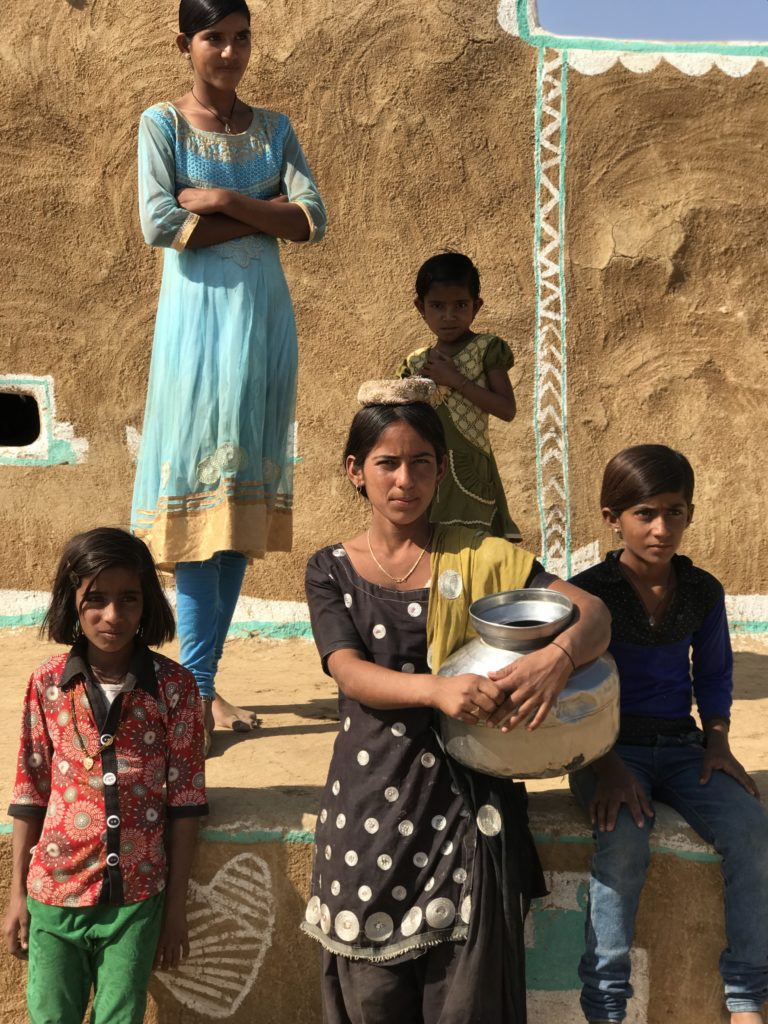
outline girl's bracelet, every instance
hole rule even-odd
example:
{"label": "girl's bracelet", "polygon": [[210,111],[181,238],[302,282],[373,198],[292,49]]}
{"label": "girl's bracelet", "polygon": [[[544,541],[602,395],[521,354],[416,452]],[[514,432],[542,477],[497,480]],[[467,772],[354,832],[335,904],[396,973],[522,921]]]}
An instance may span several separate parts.
{"label": "girl's bracelet", "polygon": [[554,640],[552,640],[549,644],[556,647],[564,653],[571,663],[574,671],[575,672],[577,668],[576,664],[571,654],[561,645]]}
{"label": "girl's bracelet", "polygon": [[468,378],[464,377],[459,385],[455,389],[466,398],[464,390],[465,386],[470,382]]}

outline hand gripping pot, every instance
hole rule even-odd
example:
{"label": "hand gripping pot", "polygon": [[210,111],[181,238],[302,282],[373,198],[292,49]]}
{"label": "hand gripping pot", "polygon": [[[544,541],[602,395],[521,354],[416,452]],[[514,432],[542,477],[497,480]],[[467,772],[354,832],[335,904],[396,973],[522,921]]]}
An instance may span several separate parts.
{"label": "hand gripping pot", "polygon": [[[606,654],[574,672],[544,721],[535,731],[528,732],[523,722],[507,733],[481,725],[472,725],[441,714],[441,731],[445,746],[450,755],[467,767],[491,775],[521,779],[557,777],[584,766],[606,753],[615,743],[619,725],[619,686],[616,665],[611,656]],[[567,627],[573,615],[573,606],[569,599],[556,591],[532,588],[490,595],[470,605],[470,618],[478,636],[448,657],[439,670],[439,676],[453,676],[468,673],[482,675],[504,667],[525,654],[546,645]]]}

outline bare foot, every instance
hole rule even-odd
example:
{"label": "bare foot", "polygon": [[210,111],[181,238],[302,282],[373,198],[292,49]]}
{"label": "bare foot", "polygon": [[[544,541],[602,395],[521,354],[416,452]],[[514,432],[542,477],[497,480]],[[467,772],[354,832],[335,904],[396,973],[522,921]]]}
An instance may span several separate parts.
{"label": "bare foot", "polygon": [[216,727],[228,728],[238,731],[250,731],[259,727],[262,720],[253,712],[233,705],[217,694],[212,704],[212,714]]}
{"label": "bare foot", "polygon": [[764,1024],[764,1019],[762,1013],[754,1011],[749,1011],[745,1012],[732,1012],[730,1018],[732,1024]]}

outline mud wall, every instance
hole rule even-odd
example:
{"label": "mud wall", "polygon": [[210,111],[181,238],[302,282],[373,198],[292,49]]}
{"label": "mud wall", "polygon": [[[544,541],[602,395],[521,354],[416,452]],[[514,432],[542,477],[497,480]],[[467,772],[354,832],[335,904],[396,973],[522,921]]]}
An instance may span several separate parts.
{"label": "mud wall", "polygon": [[[444,246],[462,248],[480,264],[486,305],[477,324],[506,336],[515,350],[519,415],[512,424],[494,424],[493,440],[513,511],[529,548],[541,550],[543,519],[534,455],[536,277],[533,243],[540,208],[535,181],[537,50],[501,27],[493,0],[329,4],[318,0],[254,3],[254,55],[241,91],[251,102],[287,111],[298,129],[330,211],[328,239],[318,248],[283,248],[299,324],[301,355],[294,551],[254,566],[246,590],[267,599],[301,599],[302,566],[311,550],[356,528],[359,520],[337,460],[359,380],[388,373],[425,334],[411,305],[413,273],[424,257]],[[762,522],[765,488],[758,462],[765,433],[768,350],[763,337],[761,281],[768,73],[762,64],[740,79],[714,69],[696,78],[665,65],[643,76],[619,66],[598,76],[569,72],[561,269],[567,281],[569,548],[593,552],[609,538],[599,524],[596,490],[603,461],[626,443],[661,439],[684,448],[699,471],[698,509],[688,549],[722,577],[731,594],[768,593],[768,560]],[[7,160],[0,227],[5,281],[0,319],[0,375],[50,379],[51,431],[67,464],[0,464],[0,588],[46,590],[60,542],[76,528],[128,522],[133,466],[129,443],[140,429],[161,257],[141,241],[136,210],[135,131],[141,109],[185,90],[185,69],[173,46],[173,3],[52,0],[40,24],[20,0],[10,0],[1,46],[0,115]]]}

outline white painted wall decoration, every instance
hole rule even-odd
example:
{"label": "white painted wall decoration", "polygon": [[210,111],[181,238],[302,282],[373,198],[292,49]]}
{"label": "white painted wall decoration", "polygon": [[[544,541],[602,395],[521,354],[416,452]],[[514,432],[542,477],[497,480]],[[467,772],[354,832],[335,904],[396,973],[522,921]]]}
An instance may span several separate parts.
{"label": "white painted wall decoration", "polygon": [[[556,1021],[577,1022],[584,1018],[579,1005],[580,985],[577,973],[578,962],[583,946],[584,924],[588,893],[589,875],[585,872],[553,872],[545,872],[549,896],[536,900],[526,922],[525,939],[527,955],[528,990],[528,1015],[530,1024],[552,1024]],[[649,1000],[649,959],[646,949],[636,947],[631,951],[633,996],[627,1007],[626,1024],[647,1024]]]}
{"label": "white painted wall decoration", "polygon": [[72,423],[57,420],[54,392],[54,381],[52,376],[34,377],[16,374],[0,374],[0,391],[32,396],[36,401],[40,418],[40,435],[33,443],[23,446],[0,446],[0,465],[39,466],[80,463],[85,461],[89,446],[87,439],[76,437]]}
{"label": "white painted wall decoration", "polygon": [[207,886],[191,881],[187,905],[190,940],[190,955],[175,972],[157,972],[155,977],[183,1005],[206,1017],[223,1020],[235,1013],[254,986],[267,951],[271,947],[275,915],[275,904],[269,867],[263,859],[252,853],[241,853],[221,867]]}

